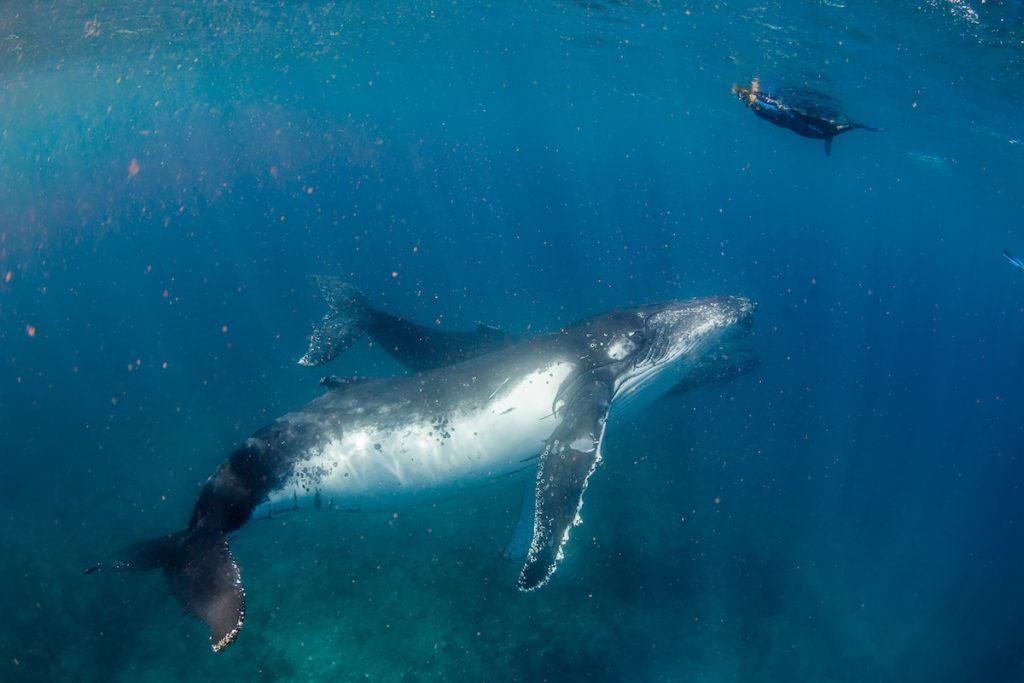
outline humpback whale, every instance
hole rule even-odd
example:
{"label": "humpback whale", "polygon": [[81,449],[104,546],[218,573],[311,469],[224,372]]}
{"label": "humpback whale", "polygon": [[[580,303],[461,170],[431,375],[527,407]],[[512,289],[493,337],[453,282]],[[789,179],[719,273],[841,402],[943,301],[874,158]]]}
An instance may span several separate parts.
{"label": "humpback whale", "polygon": [[832,142],[835,136],[852,130],[859,129],[875,132],[885,132],[884,130],[847,120],[832,109],[831,99],[819,93],[808,91],[788,94],[770,93],[761,88],[759,80],[755,78],[748,89],[738,85],[732,86],[732,93],[758,116],[780,127],[786,128],[804,137],[824,140],[826,154],[830,156]]}
{"label": "humpback whale", "polygon": [[314,331],[302,365],[321,366],[367,334],[416,373],[380,379],[324,378],[325,394],[255,432],[229,455],[202,486],[185,529],[128,546],[109,561],[85,570],[163,571],[171,592],[184,609],[207,624],[215,653],[234,643],[244,623],[245,597],[240,570],[228,544],[229,536],[257,517],[261,508],[296,509],[300,498],[322,506],[322,495],[365,510],[427,500],[518,474],[533,480],[531,495],[524,496],[525,559],[515,584],[525,592],[542,587],[554,574],[580,513],[588,481],[603,459],[602,442],[607,424],[628,418],[668,393],[692,388],[694,381],[720,383],[751,367],[750,355],[738,353],[733,370],[730,350],[749,332],[754,306],[747,298],[729,296],[678,300],[619,309],[580,320],[553,333],[519,339],[482,326],[473,332],[438,332],[374,310],[357,290],[332,277],[318,280],[330,310]]}

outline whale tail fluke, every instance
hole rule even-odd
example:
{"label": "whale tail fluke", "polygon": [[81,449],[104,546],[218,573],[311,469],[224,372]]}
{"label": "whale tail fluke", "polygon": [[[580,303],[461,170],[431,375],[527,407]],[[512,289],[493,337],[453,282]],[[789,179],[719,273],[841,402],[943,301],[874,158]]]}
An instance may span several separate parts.
{"label": "whale tail fluke", "polygon": [[210,628],[212,649],[217,653],[229,645],[237,638],[242,626],[245,612],[245,597],[239,569],[231,553],[225,536],[218,531],[209,531],[201,525],[191,530],[185,530],[134,544],[125,548],[112,562],[96,565],[85,570],[86,575],[102,570],[121,571],[145,571],[162,569],[172,593],[186,612],[200,618]]}
{"label": "whale tail fluke", "polygon": [[326,364],[342,353],[367,332],[372,313],[365,296],[354,287],[333,276],[316,276],[315,280],[329,309],[323,319],[315,325],[311,336],[309,349],[298,362],[303,366],[314,367]]}

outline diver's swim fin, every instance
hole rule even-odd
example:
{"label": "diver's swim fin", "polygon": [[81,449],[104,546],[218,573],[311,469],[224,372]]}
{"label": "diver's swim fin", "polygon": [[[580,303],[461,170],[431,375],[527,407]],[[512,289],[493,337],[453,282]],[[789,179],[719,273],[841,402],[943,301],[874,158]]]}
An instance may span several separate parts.
{"label": "diver's swim fin", "polygon": [[201,524],[191,530],[183,531],[134,544],[123,550],[116,560],[108,564],[100,564],[86,570],[87,575],[101,570],[126,571],[142,571],[162,569],[172,592],[186,612],[199,618],[210,628],[212,649],[217,653],[234,642],[242,627],[245,611],[245,596],[238,567],[231,554],[226,539],[221,532],[208,530]]}

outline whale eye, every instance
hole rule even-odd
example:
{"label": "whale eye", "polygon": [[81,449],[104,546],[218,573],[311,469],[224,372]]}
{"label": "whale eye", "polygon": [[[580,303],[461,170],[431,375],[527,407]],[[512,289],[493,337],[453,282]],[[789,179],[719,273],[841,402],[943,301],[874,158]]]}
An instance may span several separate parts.
{"label": "whale eye", "polygon": [[631,354],[637,347],[636,343],[628,336],[619,336],[607,346],[607,354],[610,359],[615,360],[622,360]]}

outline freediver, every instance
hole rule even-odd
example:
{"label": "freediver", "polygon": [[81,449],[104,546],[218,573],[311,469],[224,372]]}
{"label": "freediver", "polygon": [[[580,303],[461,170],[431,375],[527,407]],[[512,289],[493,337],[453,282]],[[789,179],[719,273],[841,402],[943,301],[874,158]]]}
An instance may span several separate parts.
{"label": "freediver", "polygon": [[732,93],[758,116],[776,125],[790,130],[804,137],[824,140],[826,154],[830,155],[832,140],[836,136],[854,129],[860,129],[876,132],[884,132],[884,130],[847,120],[836,112],[830,111],[824,103],[829,99],[817,93],[806,93],[820,100],[816,103],[809,98],[805,101],[785,101],[785,96],[761,90],[759,79],[754,78],[747,89],[736,84],[732,88]]}

